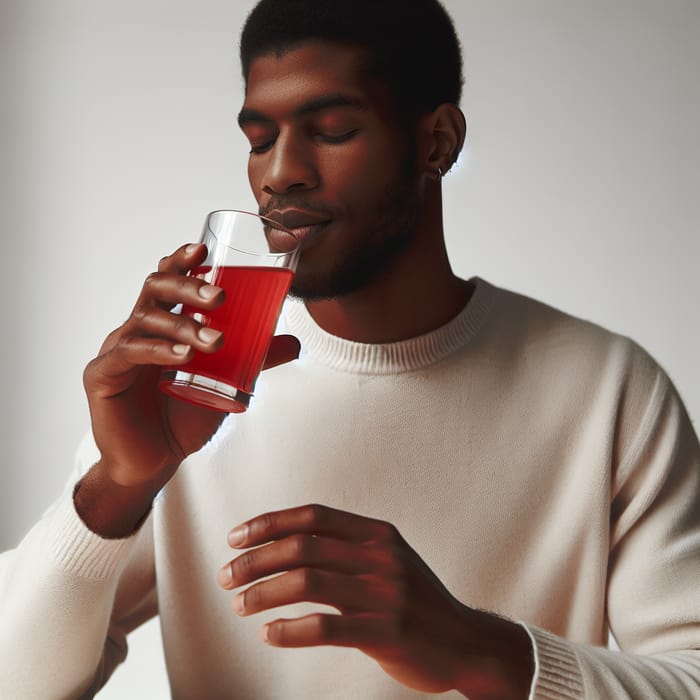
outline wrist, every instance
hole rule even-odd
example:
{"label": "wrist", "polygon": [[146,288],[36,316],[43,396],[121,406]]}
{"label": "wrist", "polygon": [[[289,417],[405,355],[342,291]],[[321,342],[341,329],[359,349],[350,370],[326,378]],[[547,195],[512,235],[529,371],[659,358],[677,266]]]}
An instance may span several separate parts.
{"label": "wrist", "polygon": [[86,526],[96,534],[106,539],[122,539],[135,533],[149,514],[153,500],[160,489],[168,479],[154,479],[126,485],[118,482],[113,478],[107,465],[100,461],[95,464],[76,485],[73,494],[73,500],[76,511]]}
{"label": "wrist", "polygon": [[494,614],[481,611],[471,610],[474,619],[470,624],[470,642],[457,671],[457,690],[472,700],[528,700],[535,671],[534,653],[530,637],[527,632],[521,625]]}

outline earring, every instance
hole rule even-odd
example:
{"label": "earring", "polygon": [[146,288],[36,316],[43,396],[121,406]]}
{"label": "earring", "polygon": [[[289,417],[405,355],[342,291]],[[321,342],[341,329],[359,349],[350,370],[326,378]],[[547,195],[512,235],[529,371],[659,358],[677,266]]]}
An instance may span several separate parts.
{"label": "earring", "polygon": [[441,179],[443,176],[443,172],[441,167],[438,167],[437,170],[438,179]]}

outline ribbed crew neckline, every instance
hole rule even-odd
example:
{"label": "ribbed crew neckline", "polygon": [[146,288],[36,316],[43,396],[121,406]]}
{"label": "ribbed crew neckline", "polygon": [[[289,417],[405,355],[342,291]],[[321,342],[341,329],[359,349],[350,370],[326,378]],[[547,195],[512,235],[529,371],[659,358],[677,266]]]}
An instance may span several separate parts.
{"label": "ribbed crew neckline", "polygon": [[408,339],[391,343],[373,344],[352,341],[332,335],[317,325],[302,302],[297,300],[290,300],[285,310],[285,324],[288,331],[301,339],[302,353],[333,369],[358,374],[395,374],[417,370],[442,360],[472,340],[479,332],[493,305],[496,295],[496,287],[477,277],[469,279],[475,288],[470,300],[454,318],[444,325],[430,332]]}

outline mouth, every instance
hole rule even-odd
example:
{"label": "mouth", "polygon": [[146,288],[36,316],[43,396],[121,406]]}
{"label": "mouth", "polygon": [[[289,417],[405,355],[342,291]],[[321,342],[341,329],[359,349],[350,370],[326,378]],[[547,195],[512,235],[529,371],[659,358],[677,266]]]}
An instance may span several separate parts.
{"label": "mouth", "polygon": [[273,210],[265,214],[271,220],[279,223],[293,234],[296,239],[301,240],[311,233],[317,228],[330,222],[330,218],[326,215],[321,213],[315,213],[297,209],[288,209],[284,210]]}
{"label": "mouth", "polygon": [[315,236],[332,221],[324,215],[295,209],[273,210],[265,213],[264,216],[282,225],[286,231],[269,227],[269,241],[276,247],[286,252],[299,245],[309,236]]}

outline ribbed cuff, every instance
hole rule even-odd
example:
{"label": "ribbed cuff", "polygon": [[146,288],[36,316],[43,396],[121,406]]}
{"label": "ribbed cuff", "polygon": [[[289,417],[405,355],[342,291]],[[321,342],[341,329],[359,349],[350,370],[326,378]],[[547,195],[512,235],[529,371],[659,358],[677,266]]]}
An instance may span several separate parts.
{"label": "ribbed cuff", "polygon": [[72,493],[68,492],[63,495],[52,514],[48,533],[50,550],[53,554],[56,562],[62,569],[82,577],[98,579],[105,579],[115,575],[120,569],[135,541],[135,535],[122,539],[105,539],[89,530],[75,510]]}
{"label": "ribbed cuff", "polygon": [[532,640],[535,663],[535,674],[529,700],[582,700],[584,696],[584,688],[581,671],[577,657],[571,648],[571,643],[557,636],[536,627],[522,624]]}

